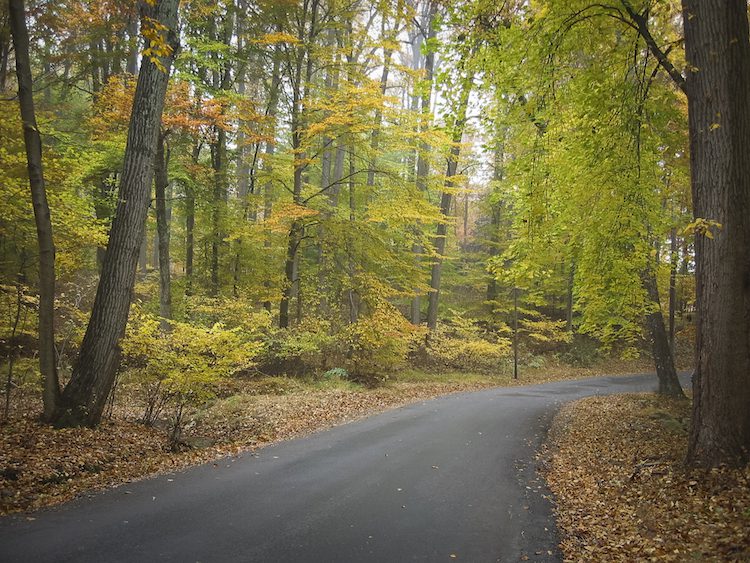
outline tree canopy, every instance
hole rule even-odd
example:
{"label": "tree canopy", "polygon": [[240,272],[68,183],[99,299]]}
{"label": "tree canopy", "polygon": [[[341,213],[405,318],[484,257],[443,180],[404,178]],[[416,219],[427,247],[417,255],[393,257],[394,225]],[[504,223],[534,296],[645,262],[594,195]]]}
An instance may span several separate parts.
{"label": "tree canopy", "polygon": [[[33,300],[43,323],[22,328],[35,341],[47,380],[45,417],[59,424],[97,424],[119,373],[134,371],[186,398],[196,386],[250,369],[295,374],[341,369],[356,379],[379,380],[411,358],[428,362],[490,365],[552,352],[572,358],[588,344],[604,354],[653,357],[662,394],[683,396],[675,372],[675,332],[695,333],[695,317],[713,320],[705,285],[715,275],[699,249],[738,243],[727,263],[747,262],[743,244],[718,204],[704,204],[705,176],[696,173],[694,112],[705,53],[682,34],[685,19],[730,21],[687,2],[642,0],[498,2],[486,0],[224,0],[64,1],[29,0],[0,7],[0,91],[22,104],[0,101],[0,280],[9,311],[24,298]],[[723,120],[748,111],[746,95],[727,115],[717,105],[708,131],[733,131]],[[25,354],[13,313],[3,318],[9,355]],[[704,347],[709,339],[705,323],[698,326],[699,373],[712,373]],[[30,155],[36,150],[24,133],[38,136],[45,178],[37,184]],[[731,39],[748,48],[746,9]],[[730,458],[747,445],[747,421],[722,431],[744,433]],[[50,205],[48,223],[33,220],[42,194]],[[197,360],[182,367],[179,351]],[[714,452],[706,463],[727,458]]]}

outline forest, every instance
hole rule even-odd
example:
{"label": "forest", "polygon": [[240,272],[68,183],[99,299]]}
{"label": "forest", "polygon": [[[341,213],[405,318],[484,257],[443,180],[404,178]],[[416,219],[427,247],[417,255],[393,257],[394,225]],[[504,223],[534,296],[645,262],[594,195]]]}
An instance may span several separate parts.
{"label": "forest", "polygon": [[[750,51],[744,2],[722,20],[705,3],[688,1],[490,0],[105,0],[10,0],[0,8],[0,339],[5,420],[28,408],[54,427],[96,427],[124,394],[136,396],[144,423],[168,417],[175,439],[189,414],[214,400],[234,380],[281,376],[301,380],[344,380],[375,388],[407,369],[499,374],[522,379],[526,369],[558,365],[589,367],[608,358],[650,360],[662,396],[684,397],[675,365],[694,370],[692,423],[687,458],[693,465],[746,464],[750,439],[748,367],[748,181],[746,153],[750,123]],[[740,54],[724,57],[701,47],[708,38],[726,42]]]}

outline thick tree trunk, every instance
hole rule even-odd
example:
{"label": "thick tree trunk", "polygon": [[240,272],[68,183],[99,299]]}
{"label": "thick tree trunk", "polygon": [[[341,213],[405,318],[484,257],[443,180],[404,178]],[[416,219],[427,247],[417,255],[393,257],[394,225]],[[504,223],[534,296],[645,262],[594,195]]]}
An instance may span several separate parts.
{"label": "thick tree trunk", "polygon": [[18,95],[25,142],[29,180],[36,227],[39,252],[39,359],[40,371],[44,379],[43,402],[43,420],[51,420],[58,403],[60,392],[56,364],[54,333],[55,263],[55,250],[50,212],[47,200],[42,161],[42,142],[37,126],[34,105],[29,50],[29,41],[23,0],[9,0],[9,18],[15,53],[16,67],[19,89]]}
{"label": "thick tree trunk", "polygon": [[647,315],[647,323],[651,339],[652,353],[659,383],[658,390],[660,395],[679,398],[685,397],[678,379],[660,304],[659,292],[654,271],[650,268],[642,277],[643,285],[646,290],[648,297],[656,309]]}
{"label": "thick tree trunk", "polygon": [[155,190],[155,200],[159,253],[160,307],[161,327],[166,332],[170,327],[168,320],[172,318],[170,260],[170,229],[167,205],[168,169],[168,151],[166,147],[165,135],[160,132],[158,136],[156,151],[154,180]]}
{"label": "thick tree trunk", "polygon": [[[383,113],[381,109],[376,109],[374,128],[371,133],[371,145],[372,157],[368,168],[367,179],[367,184],[368,188],[372,188],[375,184],[375,180],[377,163],[377,155],[380,143],[380,136],[383,118]],[[385,96],[387,90],[388,80],[393,52],[391,49],[385,49],[382,72],[380,82],[380,90],[381,96]]]}
{"label": "thick tree trunk", "polygon": [[[270,140],[266,140],[264,152],[266,156],[263,160],[263,168],[270,175],[272,171],[272,157],[275,153],[276,139],[276,119],[277,114],[279,93],[281,82],[281,52],[278,46],[274,50],[274,55],[267,111],[271,129],[269,133]],[[265,222],[271,217],[273,206],[273,184],[269,179],[263,187],[263,218]],[[266,299],[263,304],[264,308],[270,313],[272,312],[272,303],[270,299]],[[264,243],[264,248],[268,250],[271,246],[271,242],[269,238],[265,238]],[[269,280],[265,280],[264,286],[270,294],[271,284]]]}
{"label": "thick tree trunk", "polygon": [[687,77],[693,205],[695,218],[721,223],[721,227],[712,228],[713,238],[709,238],[699,229],[696,233],[697,366],[693,381],[694,406],[687,461],[693,465],[746,464],[750,459],[750,311],[750,148],[750,43],[746,0],[683,0],[686,57],[690,71]]}
{"label": "thick tree trunk", "polygon": [[[119,343],[124,333],[131,301],[139,252],[150,196],[157,137],[173,55],[161,59],[166,72],[158,68],[147,56],[143,58],[134,98],[125,152],[118,204],[110,234],[108,249],[90,318],[78,358],[69,383],[66,387],[55,415],[55,423],[59,426],[96,426],[99,422],[114,381],[119,362]],[[162,0],[153,7],[142,1],[141,8],[144,13],[162,23],[168,30],[168,43],[177,50],[177,12],[179,0]]]}
{"label": "thick tree trunk", "polygon": [[138,269],[140,270],[141,274],[145,274],[147,271],[148,259],[147,255],[148,251],[148,247],[146,238],[144,235],[140,248],[138,262]]}
{"label": "thick tree trunk", "polygon": [[[356,287],[356,265],[354,257],[353,230],[350,230],[350,234],[347,237],[347,266],[349,281],[349,287],[347,291],[347,301],[349,316],[349,324],[353,324],[357,322],[359,318],[360,308],[360,299]],[[348,184],[349,222],[354,225],[356,218],[356,193],[355,170],[355,148],[353,144],[349,145],[348,173],[349,179]]]}

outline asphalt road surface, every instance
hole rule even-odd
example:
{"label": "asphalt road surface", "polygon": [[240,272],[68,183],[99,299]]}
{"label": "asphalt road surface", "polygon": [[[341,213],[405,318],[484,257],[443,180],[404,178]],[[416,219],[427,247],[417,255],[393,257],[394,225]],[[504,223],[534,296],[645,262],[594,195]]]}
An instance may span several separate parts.
{"label": "asphalt road surface", "polygon": [[256,452],[123,486],[37,513],[0,518],[0,562],[167,561],[190,562],[370,562],[441,561],[488,562],[561,560],[548,493],[536,472],[534,454],[544,437],[551,418],[561,403],[589,395],[651,390],[657,385],[653,375],[596,378],[526,387],[504,388],[461,394],[418,403]]}

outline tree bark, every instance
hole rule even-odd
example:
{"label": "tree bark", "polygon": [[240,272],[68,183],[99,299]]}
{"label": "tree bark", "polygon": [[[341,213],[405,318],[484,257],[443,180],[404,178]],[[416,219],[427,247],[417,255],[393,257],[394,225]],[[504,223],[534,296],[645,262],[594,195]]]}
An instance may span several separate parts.
{"label": "tree bark", "polygon": [[676,228],[673,227],[670,232],[670,267],[669,290],[668,328],[669,336],[669,345],[674,358],[675,353],[675,324],[676,302],[676,282],[678,254],[677,250],[677,237]]}
{"label": "tree bark", "polygon": [[9,60],[11,41],[11,35],[9,23],[9,18],[6,13],[0,22],[0,93],[5,91],[7,83]]}
{"label": "tree bark", "polygon": [[[302,148],[303,122],[303,105],[312,72],[312,60],[311,53],[313,39],[315,35],[319,0],[311,0],[310,6],[305,2],[301,21],[302,27],[299,34],[303,41],[297,52],[293,80],[293,93],[291,119],[293,159],[293,202],[298,205],[302,204],[303,175],[306,157]],[[292,223],[288,237],[287,252],[285,263],[285,281],[279,307],[279,328],[285,328],[289,327],[289,309],[291,299],[299,285],[299,266],[297,253],[302,239],[302,234],[304,227],[302,220],[296,218]],[[310,17],[309,32],[305,31],[309,8]],[[303,67],[305,67],[307,79],[303,87]]]}
{"label": "tree bark", "polygon": [[750,146],[750,39],[748,31],[747,6],[745,0],[683,0],[686,56],[689,70],[687,78],[692,192],[695,218],[719,222],[722,228],[712,228],[712,239],[698,229],[695,240],[697,328],[697,363],[693,383],[693,414],[687,460],[691,465],[714,466],[721,464],[740,465],[750,462],[750,309]]}
{"label": "tree bark", "polygon": [[166,140],[164,132],[159,132],[156,149],[154,181],[155,189],[155,201],[159,252],[158,257],[159,261],[160,301],[160,323],[162,331],[168,331],[170,327],[168,320],[172,319],[170,260],[170,229],[167,205],[167,188],[169,183],[168,172],[168,151],[166,147]]}
{"label": "tree bark", "polygon": [[[426,131],[430,126],[428,118],[430,114],[435,62],[435,51],[432,45],[437,35],[437,30],[434,22],[438,6],[437,2],[430,0],[427,4],[422,20],[422,33],[426,29],[428,34],[422,36],[427,47],[427,51],[424,57],[424,77],[425,87],[419,101],[421,112],[419,126],[420,133]],[[416,187],[422,192],[426,191],[429,174],[429,162],[428,155],[430,147],[426,143],[422,143],[417,153]],[[416,324],[421,324],[421,295],[415,292],[410,307],[411,323]],[[421,245],[415,244],[412,250],[414,254],[415,265],[419,268],[421,261],[421,256],[424,250]]]}
{"label": "tree bark", "polygon": [[[63,393],[54,418],[56,426],[94,426],[99,423],[118,368],[120,352],[119,343],[124,333],[131,301],[139,251],[149,204],[158,130],[161,118],[170,69],[174,53],[160,59],[166,71],[159,69],[147,55],[143,57],[135,93],[124,158],[118,205],[112,225],[108,247],[89,322],[71,378]],[[177,15],[179,0],[161,0],[153,7],[141,1],[142,13],[166,26],[168,35],[167,39],[173,50],[177,50]]]}
{"label": "tree bark", "polygon": [[220,250],[224,240],[223,229],[223,220],[225,216],[227,192],[227,138],[226,131],[221,127],[217,127],[217,142],[211,145],[212,165],[214,172],[214,183],[212,207],[211,267],[211,295],[215,297],[219,295],[220,289]]}
{"label": "tree bark", "polygon": [[566,332],[573,332],[573,315],[574,299],[575,277],[576,263],[573,257],[569,267],[567,284],[566,307]]}
{"label": "tree bark", "polygon": [[32,88],[33,84],[31,72],[29,52],[29,39],[25,16],[24,0],[9,0],[9,12],[10,26],[15,53],[16,67],[19,89],[18,95],[25,142],[29,180],[36,227],[39,252],[39,359],[40,371],[44,379],[43,402],[43,419],[47,421],[51,420],[58,405],[60,393],[56,364],[54,333],[55,263],[55,250],[50,212],[47,199],[42,160],[42,144],[36,120]]}
{"label": "tree bark", "polygon": [[[470,71],[467,76],[462,78],[461,90],[455,116],[453,121],[452,146],[448,160],[445,183],[445,188],[441,197],[441,213],[446,221],[450,213],[453,197],[454,180],[457,170],[469,98],[473,84],[473,75]],[[437,256],[431,268],[430,289],[427,316],[427,325],[430,330],[435,330],[437,326],[439,299],[441,284],[442,264],[445,253],[447,230],[447,222],[442,222],[437,226],[435,240],[435,249]]]}
{"label": "tree bark", "polygon": [[647,323],[651,338],[652,352],[658,379],[658,394],[681,399],[685,397],[678,379],[661,308],[657,282],[653,268],[643,274],[642,280],[648,296],[655,309],[647,315]]}
{"label": "tree bark", "polygon": [[[186,233],[185,250],[185,295],[192,295],[193,291],[194,255],[194,240],[196,203],[194,187],[188,184],[185,189],[185,229]],[[193,164],[197,164],[200,158],[201,142],[197,140],[194,143],[192,151],[192,160]]]}
{"label": "tree bark", "polygon": [[[270,175],[273,167],[272,162],[272,158],[275,152],[276,140],[278,100],[281,81],[280,69],[281,65],[280,49],[277,45],[274,54],[268,103],[267,110],[271,129],[269,133],[270,140],[266,141],[264,150],[265,156],[262,164],[264,169]],[[265,222],[271,217],[273,206],[273,182],[269,179],[263,187],[263,218]],[[272,303],[270,299],[266,299],[263,305],[265,310],[272,313]],[[270,249],[271,245],[270,239],[267,236],[264,241],[264,248]],[[264,286],[269,293],[271,284],[267,278],[264,282]]]}
{"label": "tree bark", "polygon": [[[488,239],[489,244],[488,253],[491,260],[495,259],[501,254],[501,225],[504,205],[502,201],[498,201],[491,204],[490,231]],[[505,128],[501,128],[496,133],[497,136],[494,154],[495,159],[494,164],[493,177],[493,181],[497,183],[501,182],[504,178],[505,174],[505,139],[507,132]],[[495,273],[490,273],[487,285],[486,295],[491,315],[493,314],[498,296],[498,285]]]}
{"label": "tree bark", "polygon": [[[372,155],[368,169],[367,176],[368,198],[369,196],[369,189],[375,185],[375,181],[377,162],[377,155],[380,143],[380,137],[383,119],[383,113],[382,109],[378,108],[375,113],[375,118],[370,140]],[[393,53],[393,49],[386,47],[383,51],[383,63],[380,81],[380,90],[381,98],[384,98],[387,91],[388,81]],[[401,7],[400,2],[396,9],[397,13],[394,19],[393,28],[389,31],[386,30],[386,19],[383,17],[381,32],[381,37],[391,42],[396,40],[396,35],[398,31]]]}
{"label": "tree bark", "polygon": [[139,23],[136,14],[132,14],[127,26],[128,44],[128,50],[126,66],[126,72],[132,75],[136,75],[138,71],[139,35]]}

